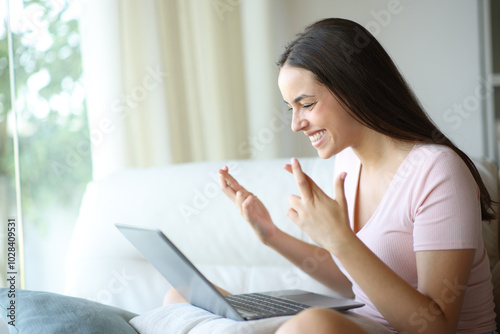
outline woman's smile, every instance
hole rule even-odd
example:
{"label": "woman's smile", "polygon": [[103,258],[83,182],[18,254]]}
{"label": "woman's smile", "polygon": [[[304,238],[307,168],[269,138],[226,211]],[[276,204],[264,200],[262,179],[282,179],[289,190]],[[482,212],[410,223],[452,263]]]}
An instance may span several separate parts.
{"label": "woman's smile", "polygon": [[309,138],[313,146],[316,147],[320,146],[323,140],[325,133],[326,135],[326,130],[321,130],[316,132],[311,135],[308,135]]}

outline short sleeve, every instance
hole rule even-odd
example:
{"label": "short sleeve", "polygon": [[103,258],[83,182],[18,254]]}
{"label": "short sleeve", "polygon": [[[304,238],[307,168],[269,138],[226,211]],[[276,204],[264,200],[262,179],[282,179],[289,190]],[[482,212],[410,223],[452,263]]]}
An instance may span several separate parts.
{"label": "short sleeve", "polygon": [[454,151],[439,151],[430,153],[429,159],[416,170],[418,174],[412,206],[414,251],[457,249],[477,249],[480,238],[481,215],[478,186],[467,166],[459,156]]}

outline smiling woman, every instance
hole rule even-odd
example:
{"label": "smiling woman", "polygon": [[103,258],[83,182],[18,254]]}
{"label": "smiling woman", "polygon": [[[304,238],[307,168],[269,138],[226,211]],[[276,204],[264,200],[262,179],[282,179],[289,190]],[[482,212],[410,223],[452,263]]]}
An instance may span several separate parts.
{"label": "smiling woman", "polygon": [[[352,311],[388,328],[386,332],[451,333],[487,332],[496,329],[490,266],[481,234],[481,221],[496,218],[491,198],[473,162],[434,125],[386,52],[375,38],[359,24],[345,19],[333,18],[320,20],[309,26],[288,45],[279,60],[280,72],[278,82],[283,98],[293,111],[292,130],[309,136],[320,157],[326,159],[335,156],[335,199],[330,198],[302,169],[296,158],[284,168],[293,174],[301,195],[290,195],[287,216],[314,240],[318,246],[298,240],[278,229],[261,201],[237,182],[226,167],[219,171],[221,188],[256,232],[261,241],[299,266],[316,251],[328,251],[333,259],[309,274],[340,293],[353,292],[356,300],[366,305]],[[285,323],[276,333],[367,333],[357,321],[336,311],[321,309],[307,309]],[[345,53],[355,48],[359,34],[367,42],[354,53]],[[421,313],[427,310],[433,314],[430,318]]]}

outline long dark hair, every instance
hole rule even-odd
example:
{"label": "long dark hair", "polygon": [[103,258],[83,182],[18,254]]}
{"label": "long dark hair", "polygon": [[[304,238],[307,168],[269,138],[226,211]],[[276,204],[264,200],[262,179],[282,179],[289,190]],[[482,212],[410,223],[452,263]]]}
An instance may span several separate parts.
{"label": "long dark hair", "polygon": [[344,19],[332,18],[319,21],[309,26],[288,45],[278,61],[279,68],[286,65],[307,69],[314,74],[318,82],[326,86],[336,97],[350,115],[364,125],[378,132],[397,140],[427,143],[437,143],[448,147],[458,154],[468,167],[479,187],[482,219],[488,221],[497,217],[492,208],[492,200],[472,160],[438,129],[427,114],[390,57],[377,40],[363,27],[355,22]]}

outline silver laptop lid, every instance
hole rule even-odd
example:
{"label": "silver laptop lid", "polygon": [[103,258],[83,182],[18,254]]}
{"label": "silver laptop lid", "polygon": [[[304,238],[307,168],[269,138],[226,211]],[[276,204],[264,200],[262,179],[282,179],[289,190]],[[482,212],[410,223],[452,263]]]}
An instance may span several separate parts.
{"label": "silver laptop lid", "polygon": [[221,316],[240,321],[245,319],[230,305],[220,293],[175,246],[160,230],[122,224],[114,224],[118,229],[136,248],[160,273],[181,295],[185,299],[193,305],[204,309]]}

